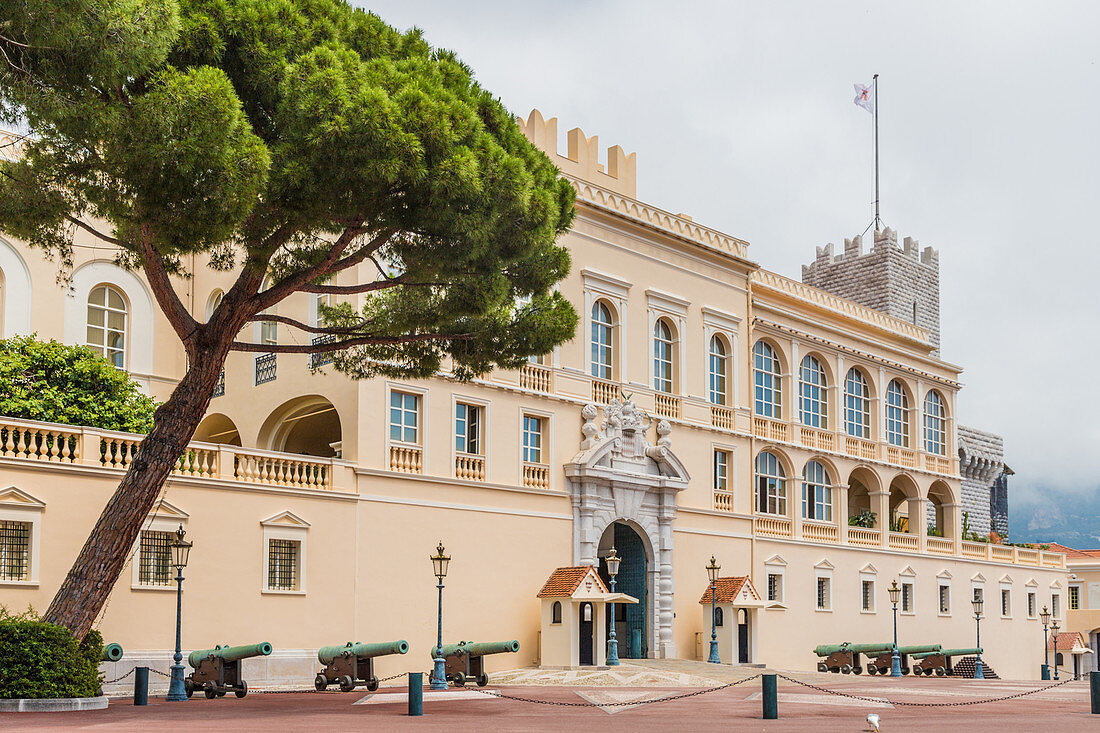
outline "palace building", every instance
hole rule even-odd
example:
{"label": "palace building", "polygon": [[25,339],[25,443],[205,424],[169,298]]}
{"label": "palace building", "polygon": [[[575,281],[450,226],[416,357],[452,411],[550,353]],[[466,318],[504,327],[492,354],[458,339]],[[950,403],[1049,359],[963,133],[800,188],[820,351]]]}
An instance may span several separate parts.
{"label": "palace building", "polygon": [[[637,156],[571,129],[565,154],[557,150],[557,122],[534,111],[519,124],[577,189],[577,218],[562,241],[573,254],[573,271],[558,287],[581,315],[574,339],[515,372],[496,371],[464,384],[445,370],[430,379],[353,381],[336,372],[323,356],[233,354],[190,451],[170,478],[98,623],[105,639],[127,648],[118,669],[144,662],[166,671],[174,638],[175,589],[166,558],[168,533],[182,524],[194,544],[184,586],[183,639],[187,649],[270,641],[277,651],[250,664],[249,683],[311,683],[321,645],[408,639],[410,656],[379,658],[379,675],[425,669],[435,637],[436,589],[429,556],[441,540],[452,558],[444,592],[444,642],[519,640],[520,652],[486,657],[490,671],[531,665],[564,666],[598,663],[612,622],[622,657],[707,659],[710,625],[707,566],[712,555],[721,566],[718,612],[723,663],[814,670],[818,643],[889,641],[893,626],[887,587],[898,582],[900,643],[974,646],[973,596],[984,597],[983,659],[1003,677],[1036,679],[1043,656],[1039,606],[1062,608],[1068,581],[1064,554],[964,539],[963,512],[978,535],[990,531],[990,487],[1005,476],[1000,438],[959,426],[960,368],[939,355],[939,255],[888,229],[876,233],[870,254],[856,237],[838,257],[823,247],[798,281],[762,268],[767,250],[636,198]],[[142,436],[0,417],[0,602],[10,609],[45,608],[137,448]],[[0,241],[2,335],[29,333],[93,347],[163,400],[185,371],[185,356],[141,277],[113,265],[113,253],[79,233],[70,287],[58,287],[56,265],[19,241]],[[231,280],[200,262],[176,286],[196,318],[205,318]],[[300,341],[305,335],[271,322],[249,334],[258,344]],[[317,296],[298,295],[274,311],[317,322]],[[613,547],[621,563],[612,594],[605,560]],[[374,278],[370,262],[347,280]],[[614,620],[604,604],[618,596]]]}

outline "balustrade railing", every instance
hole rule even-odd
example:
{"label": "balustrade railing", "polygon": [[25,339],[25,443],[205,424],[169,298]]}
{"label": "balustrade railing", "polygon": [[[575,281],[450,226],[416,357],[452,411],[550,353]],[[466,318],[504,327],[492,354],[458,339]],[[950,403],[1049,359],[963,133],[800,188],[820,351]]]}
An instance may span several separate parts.
{"label": "balustrade railing", "polygon": [[834,451],[836,443],[834,433],[807,426],[801,426],[799,432],[802,445],[816,449]]}
{"label": "balustrade railing", "polygon": [[681,415],[681,402],[680,397],[659,392],[655,394],[655,411],[657,415],[668,418],[676,419],[680,419]]}
{"label": "balustrade railing", "polygon": [[548,465],[525,462],[522,467],[522,482],[525,487],[543,489],[549,489],[549,469]]}
{"label": "balustrade railing", "polygon": [[714,427],[725,430],[734,430],[734,414],[732,409],[727,407],[716,405],[711,405],[711,423]]}
{"label": "balustrade railing", "polygon": [[961,543],[961,556],[974,559],[987,559],[988,555],[988,549],[989,545],[986,543],[980,543],[964,540]]}
{"label": "balustrade railing", "polygon": [[486,476],[485,471],[485,457],[480,455],[460,453],[456,455],[455,464],[455,478],[474,481],[484,481]]}
{"label": "balustrade railing", "polygon": [[531,363],[523,365],[520,370],[519,377],[519,384],[521,388],[540,392],[549,393],[553,391],[552,384],[552,379],[553,371],[548,367]]}
{"label": "balustrade railing", "polygon": [[787,424],[782,422],[763,417],[757,416],[753,418],[753,429],[756,436],[770,440],[787,442],[789,436]]}
{"label": "balustrade railing", "polygon": [[847,531],[849,544],[854,545],[868,547],[881,547],[881,534],[880,530],[872,528],[852,527],[850,525]]}
{"label": "balustrade railing", "polygon": [[876,443],[859,438],[850,436],[845,436],[845,452],[850,456],[866,459],[877,459],[878,447]]}
{"label": "balustrade railing", "polygon": [[389,459],[389,470],[397,472],[423,474],[423,450],[420,446],[394,444],[390,446]]}
{"label": "balustrade railing", "polygon": [[715,491],[713,495],[713,507],[715,511],[729,512],[733,512],[733,497],[732,493]]}
{"label": "balustrade railing", "polygon": [[4,457],[64,463],[74,463],[79,459],[80,442],[77,433],[59,426],[39,426],[32,423],[20,423],[15,421],[5,422],[0,429],[0,456]]}
{"label": "balustrade railing", "polygon": [[790,519],[783,517],[760,515],[754,516],[754,530],[755,534],[763,536],[784,538],[792,536],[791,528],[792,524]]}
{"label": "balustrade railing", "polygon": [[237,452],[235,458],[234,477],[243,482],[294,488],[331,488],[330,463],[322,459],[312,460],[302,456],[287,457],[276,454]]}
{"label": "balustrade railing", "polygon": [[838,543],[839,530],[837,525],[807,521],[803,521],[802,526],[802,538],[810,541],[826,543]]}
{"label": "balustrade railing", "polygon": [[917,455],[915,451],[896,446],[886,445],[886,459],[889,463],[906,467],[917,468]]}
{"label": "balustrade railing", "polygon": [[910,551],[915,551],[919,549],[919,538],[915,535],[904,533],[900,533],[891,531],[889,535],[889,548]]}
{"label": "balustrade railing", "polygon": [[937,554],[950,555],[954,555],[954,541],[949,538],[935,537],[929,535],[926,539],[926,548],[928,552]]}
{"label": "balustrade railing", "polygon": [[924,456],[926,470],[943,474],[953,474],[953,462],[944,457],[927,454]]}
{"label": "balustrade railing", "polygon": [[610,404],[612,400],[617,399],[620,395],[620,389],[617,384],[603,380],[597,379],[593,379],[592,384],[592,400],[597,403],[602,404]]}

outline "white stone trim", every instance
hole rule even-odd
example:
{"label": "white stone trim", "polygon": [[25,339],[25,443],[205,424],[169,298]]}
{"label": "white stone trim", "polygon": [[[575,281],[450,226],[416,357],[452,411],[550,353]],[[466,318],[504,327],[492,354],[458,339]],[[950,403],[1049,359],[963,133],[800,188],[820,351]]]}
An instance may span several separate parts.
{"label": "white stone trim", "polygon": [[182,525],[186,530],[189,514],[161,498],[150,511],[143,525],[131,552],[131,589],[141,591],[161,591],[176,592],[176,587],[173,581],[165,585],[148,585],[140,582],[141,558],[140,554],[141,542],[141,533],[148,531],[168,532],[173,533]]}
{"label": "white stone trim", "polygon": [[[285,511],[261,521],[261,525],[263,529],[261,593],[276,595],[305,595],[307,590],[307,543],[309,523],[289,511]],[[298,543],[297,564],[298,588],[290,590],[269,588],[268,583],[271,539],[291,540]]]}
{"label": "white stone trim", "polygon": [[133,274],[108,261],[95,260],[78,267],[72,274],[69,291],[64,302],[64,320],[63,339],[66,344],[83,346],[86,342],[88,301],[91,290],[100,285],[110,285],[121,291],[127,303],[125,354],[125,369],[134,376],[144,378],[145,383],[154,370],[154,329],[156,312],[151,295],[142,281]]}
{"label": "white stone trim", "polygon": [[30,524],[27,576],[26,580],[8,580],[0,581],[0,587],[37,587],[39,583],[41,552],[42,519],[45,509],[45,503],[14,485],[0,491],[0,520],[21,522]]}
{"label": "white stone trim", "polygon": [[33,305],[33,294],[31,276],[24,260],[15,247],[6,239],[0,237],[0,286],[3,290],[0,305],[0,337],[7,338],[16,335],[24,335],[32,333],[31,316]]}

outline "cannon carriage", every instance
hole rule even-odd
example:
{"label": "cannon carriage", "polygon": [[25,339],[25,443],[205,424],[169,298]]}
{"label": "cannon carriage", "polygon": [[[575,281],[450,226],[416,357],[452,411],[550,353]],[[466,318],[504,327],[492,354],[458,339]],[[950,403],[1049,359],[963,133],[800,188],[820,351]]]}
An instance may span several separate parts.
{"label": "cannon carriage", "polygon": [[957,649],[938,650],[913,655],[915,660],[913,670],[914,675],[918,676],[922,674],[929,676],[934,675],[943,676],[952,674],[953,670],[952,658],[980,654],[984,651],[980,648],[963,648]]}
{"label": "cannon carriage", "polygon": [[[866,671],[871,675],[877,674],[884,675],[890,674],[892,666],[893,649],[892,644],[878,649],[865,652],[867,658]],[[938,652],[941,648],[940,644],[920,645],[902,646],[897,649],[900,659],[901,673],[905,675],[916,669],[910,662],[910,657],[918,653]]]}
{"label": "cannon carriage", "polygon": [[[465,685],[467,680],[473,679],[480,688],[488,684],[488,676],[484,669],[483,657],[490,654],[507,653],[515,653],[519,651],[519,642],[515,640],[503,642],[495,642],[475,643],[462,641],[457,644],[443,645],[438,654],[444,658],[446,680],[460,687]],[[437,647],[433,647],[431,651],[433,660],[437,655]]]}
{"label": "cannon carriage", "polygon": [[266,641],[257,644],[233,647],[219,645],[212,649],[193,651],[188,657],[188,664],[195,670],[183,680],[186,693],[189,699],[196,690],[202,690],[207,699],[223,696],[231,690],[238,699],[247,695],[247,685],[241,674],[241,661],[251,657],[271,655],[272,645]]}
{"label": "cannon carriage", "polygon": [[342,692],[353,691],[359,682],[365,683],[367,690],[372,692],[378,689],[379,681],[374,672],[374,657],[407,653],[409,646],[406,640],[399,641],[376,643],[356,643],[348,642],[343,646],[328,646],[320,648],[317,655],[319,662],[327,666],[315,676],[315,690],[324,691],[329,684],[338,684]]}

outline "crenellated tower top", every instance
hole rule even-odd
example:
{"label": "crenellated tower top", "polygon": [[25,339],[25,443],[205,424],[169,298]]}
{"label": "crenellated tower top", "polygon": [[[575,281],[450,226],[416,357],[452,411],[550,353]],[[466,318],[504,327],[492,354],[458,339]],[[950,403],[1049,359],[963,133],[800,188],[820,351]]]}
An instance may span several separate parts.
{"label": "crenellated tower top", "polygon": [[607,167],[599,162],[599,136],[587,137],[579,127],[572,128],[567,134],[567,154],[563,156],[558,152],[558,121],[556,117],[545,119],[538,109],[533,109],[526,119],[516,116],[520,129],[529,140],[546,153],[564,174],[595,184],[610,191],[632,198],[636,198],[636,153],[628,154],[618,145],[607,148]]}

